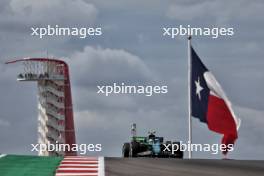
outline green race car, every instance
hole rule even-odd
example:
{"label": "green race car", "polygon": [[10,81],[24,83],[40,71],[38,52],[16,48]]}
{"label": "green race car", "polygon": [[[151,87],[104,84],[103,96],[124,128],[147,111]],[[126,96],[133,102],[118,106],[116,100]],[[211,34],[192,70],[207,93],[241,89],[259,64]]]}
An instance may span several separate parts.
{"label": "green race car", "polygon": [[181,151],[180,146],[180,142],[174,142],[168,141],[164,142],[164,138],[162,137],[157,137],[153,131],[148,133],[150,134],[146,137],[144,137],[132,135],[131,140],[132,141],[128,143],[124,143],[123,147],[122,152],[123,157],[151,157],[170,158],[183,158],[183,151]]}

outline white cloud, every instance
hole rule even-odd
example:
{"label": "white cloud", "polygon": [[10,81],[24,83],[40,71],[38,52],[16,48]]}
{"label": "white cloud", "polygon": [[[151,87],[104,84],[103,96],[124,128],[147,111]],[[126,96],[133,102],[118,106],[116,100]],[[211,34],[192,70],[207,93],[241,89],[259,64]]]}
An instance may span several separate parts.
{"label": "white cloud", "polygon": [[30,0],[11,0],[9,5],[9,9],[8,13],[4,16],[0,17],[0,21],[6,21],[10,22],[10,21],[23,23],[28,24],[47,24],[45,23],[52,24],[79,24],[77,23],[85,24],[89,24],[93,22],[97,14],[97,10],[93,4],[90,4],[82,0],[67,1],[61,0],[55,0],[57,1],[51,0],[40,1]]}
{"label": "white cloud", "polygon": [[152,76],[150,71],[148,68],[140,58],[126,51],[118,49],[111,49],[107,48],[105,49],[98,47],[97,48],[89,46],[86,46],[83,51],[79,51],[74,53],[69,60],[69,63],[73,79],[77,82],[78,85],[94,85],[92,86],[101,85],[106,83],[123,82],[130,82],[135,83],[139,82],[141,83],[151,79]]}
{"label": "white cloud", "polygon": [[238,2],[225,0],[223,1],[205,1],[196,3],[186,4],[175,4],[171,5],[166,13],[167,16],[172,19],[183,20],[192,20],[201,19],[205,21],[209,19],[213,19],[217,24],[224,24],[228,23],[231,19],[246,19],[250,17],[255,16],[256,18],[254,19],[261,19],[262,13],[264,7],[264,3],[260,1],[248,1],[242,0]]}

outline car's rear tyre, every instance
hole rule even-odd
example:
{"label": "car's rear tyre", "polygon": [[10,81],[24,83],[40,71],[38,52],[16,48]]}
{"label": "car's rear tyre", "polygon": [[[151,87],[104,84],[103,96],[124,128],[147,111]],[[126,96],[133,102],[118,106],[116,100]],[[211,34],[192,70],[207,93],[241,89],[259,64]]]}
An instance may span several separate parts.
{"label": "car's rear tyre", "polygon": [[182,152],[180,142],[173,142],[173,145],[177,145],[178,150],[174,152],[174,157],[177,158],[183,158],[183,150]]}
{"label": "car's rear tyre", "polygon": [[178,158],[182,159],[183,157],[183,151],[179,151],[178,154],[177,158]]}
{"label": "car's rear tyre", "polygon": [[131,141],[130,148],[129,156],[132,157],[137,157],[137,153],[138,154],[140,150],[139,151],[140,147],[140,144],[137,142],[133,141],[132,143]]}
{"label": "car's rear tyre", "polygon": [[122,150],[122,156],[126,158],[129,157],[130,151],[130,143],[124,143]]}

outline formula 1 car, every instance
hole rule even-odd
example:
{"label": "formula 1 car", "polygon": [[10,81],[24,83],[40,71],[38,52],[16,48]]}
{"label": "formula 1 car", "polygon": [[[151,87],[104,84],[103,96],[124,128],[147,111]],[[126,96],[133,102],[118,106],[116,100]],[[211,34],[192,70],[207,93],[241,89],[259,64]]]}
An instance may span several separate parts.
{"label": "formula 1 car", "polygon": [[[149,157],[170,158],[183,158],[183,151],[180,150],[180,142],[173,142],[169,141],[163,142],[164,138],[162,137],[158,137],[155,135],[155,131],[151,131],[147,137],[144,137],[132,135],[131,142],[127,143],[124,143],[123,147],[122,152],[123,157]],[[176,148],[178,150],[172,150],[172,149]],[[173,147],[174,144],[174,148]]]}

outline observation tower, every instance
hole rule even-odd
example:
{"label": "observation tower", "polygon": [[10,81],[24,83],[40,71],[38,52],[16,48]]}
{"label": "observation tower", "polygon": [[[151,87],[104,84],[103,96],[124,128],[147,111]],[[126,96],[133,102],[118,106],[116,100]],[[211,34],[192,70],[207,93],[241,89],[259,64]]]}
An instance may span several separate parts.
{"label": "observation tower", "polygon": [[72,145],[76,143],[75,134],[73,114],[71,91],[70,79],[69,74],[69,69],[67,63],[61,60],[45,58],[26,58],[7,62],[6,64],[22,63],[23,67],[23,71],[18,75],[17,80],[24,82],[29,81],[33,81],[37,82],[38,92],[38,144],[67,144],[64,146],[68,146],[68,150],[64,152],[60,151],[47,151],[39,152],[39,155],[49,156],[53,156],[76,155],[76,151],[70,151]]}

